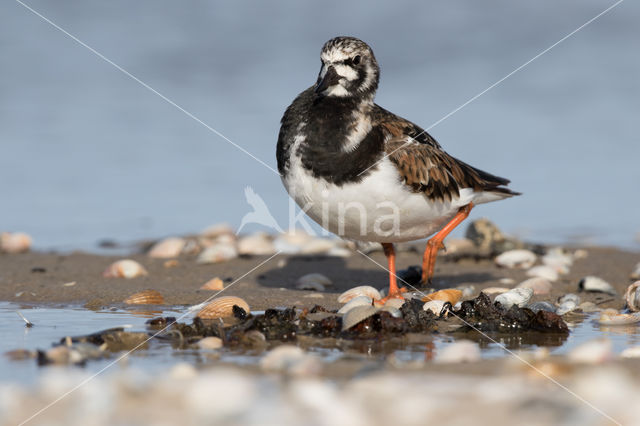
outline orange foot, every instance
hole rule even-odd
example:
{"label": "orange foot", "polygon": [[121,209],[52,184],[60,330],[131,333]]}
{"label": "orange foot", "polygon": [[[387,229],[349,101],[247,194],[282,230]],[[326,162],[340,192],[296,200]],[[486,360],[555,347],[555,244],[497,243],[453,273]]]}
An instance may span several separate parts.
{"label": "orange foot", "polygon": [[389,243],[382,243],[385,255],[388,259],[389,281],[389,288],[388,295],[380,300],[374,301],[375,306],[382,306],[389,300],[395,298],[400,299],[404,299],[403,293],[407,292],[407,288],[398,288],[397,284],[397,280],[395,264],[395,252],[393,244]]}

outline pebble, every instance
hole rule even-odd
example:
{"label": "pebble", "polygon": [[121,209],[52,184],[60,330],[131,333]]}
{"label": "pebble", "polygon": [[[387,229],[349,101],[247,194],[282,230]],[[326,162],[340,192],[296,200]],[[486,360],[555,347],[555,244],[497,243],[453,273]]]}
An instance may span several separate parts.
{"label": "pebble", "polygon": [[513,305],[517,305],[519,307],[524,307],[529,301],[534,293],[533,289],[529,288],[516,288],[507,292],[500,294],[495,298],[494,303],[500,303],[505,310],[509,310]]}
{"label": "pebble", "polygon": [[552,282],[556,281],[559,277],[557,270],[547,265],[539,265],[531,268],[527,270],[526,275],[532,277],[540,277]]}
{"label": "pebble", "polygon": [[29,251],[31,247],[32,242],[32,238],[28,234],[19,232],[12,233],[4,232],[0,234],[0,252],[12,253],[12,254],[24,252]]}
{"label": "pebble", "polygon": [[579,291],[596,292],[600,292],[612,295],[616,295],[617,293],[613,287],[606,281],[598,277],[594,276],[586,276],[579,281],[578,285]]}
{"label": "pebble", "polygon": [[499,266],[509,268],[516,268],[527,269],[531,267],[537,261],[537,256],[532,252],[528,250],[520,249],[510,250],[503,253],[496,257],[495,262]]}
{"label": "pebble", "polygon": [[547,279],[540,277],[535,277],[528,279],[519,284],[516,288],[528,288],[533,290],[533,294],[538,295],[546,295],[550,293],[552,289],[552,285]]}
{"label": "pebble", "polygon": [[148,254],[149,257],[156,258],[161,258],[165,259],[178,257],[180,255],[186,244],[186,240],[182,238],[178,238],[170,237],[172,238],[167,238],[155,244],[151,249]]}
{"label": "pebble", "polygon": [[607,338],[597,338],[586,342],[579,345],[573,349],[567,354],[567,358],[571,361],[576,363],[591,364],[600,364],[613,358],[613,346],[611,340]]}
{"label": "pebble", "polygon": [[445,242],[446,252],[448,254],[452,254],[462,252],[467,252],[475,250],[476,247],[473,241],[467,238],[460,238],[456,239],[450,239]]}
{"label": "pebble", "polygon": [[453,363],[476,362],[481,359],[481,353],[479,345],[471,340],[461,339],[447,346],[442,350],[437,353],[435,361],[439,363]]}
{"label": "pebble", "polygon": [[483,250],[492,250],[501,244],[505,242],[506,238],[498,228],[498,227],[487,219],[483,218],[474,221],[469,225],[466,231],[465,237],[473,242],[475,246]]}

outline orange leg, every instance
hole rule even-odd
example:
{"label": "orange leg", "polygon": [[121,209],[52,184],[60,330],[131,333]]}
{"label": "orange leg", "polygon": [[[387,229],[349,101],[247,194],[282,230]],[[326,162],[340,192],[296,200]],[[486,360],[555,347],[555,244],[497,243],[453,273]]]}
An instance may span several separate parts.
{"label": "orange leg", "polygon": [[422,282],[424,283],[431,282],[434,272],[436,259],[439,249],[444,247],[443,241],[451,231],[467,218],[473,206],[473,202],[469,204],[460,208],[458,212],[451,221],[434,236],[428,240],[423,258],[422,277]]}
{"label": "orange leg", "polygon": [[405,288],[398,288],[397,282],[395,260],[395,252],[394,247],[392,243],[382,243],[385,255],[388,259],[389,281],[389,289],[388,293],[386,297],[380,300],[375,302],[377,305],[382,306],[388,300],[392,298],[398,298],[403,299],[402,293],[407,291]]}

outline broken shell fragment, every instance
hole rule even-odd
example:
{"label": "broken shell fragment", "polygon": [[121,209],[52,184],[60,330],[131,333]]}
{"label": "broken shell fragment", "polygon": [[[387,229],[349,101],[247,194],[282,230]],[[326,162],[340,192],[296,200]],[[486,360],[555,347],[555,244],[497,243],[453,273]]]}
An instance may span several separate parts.
{"label": "broken shell fragment", "polygon": [[533,290],[533,294],[540,295],[545,295],[550,293],[552,288],[552,284],[546,279],[541,277],[535,277],[528,279],[519,284],[516,288],[528,288]]}
{"label": "broken shell fragment", "polygon": [[431,300],[426,302],[423,306],[423,310],[431,312],[438,317],[442,317],[444,315],[452,309],[452,305],[448,301],[442,300]]}
{"label": "broken shell fragment", "polygon": [[452,305],[454,305],[459,301],[462,296],[462,291],[454,289],[444,289],[446,290],[441,290],[427,295],[422,298],[422,302],[426,302],[434,300],[442,300],[448,302]]}
{"label": "broken shell fragment", "polygon": [[138,304],[157,305],[164,304],[164,299],[161,293],[155,290],[151,289],[136,293],[130,296],[126,299],[124,301],[125,304]]}
{"label": "broken shell fragment", "polygon": [[108,278],[125,278],[129,279],[137,277],[149,275],[144,267],[139,263],[133,260],[129,259],[124,259],[113,263],[103,272],[103,277]]}
{"label": "broken shell fragment", "polygon": [[161,258],[165,259],[178,257],[180,255],[186,244],[186,241],[182,238],[175,238],[167,238],[155,244],[151,249],[148,254],[151,258]]}
{"label": "broken shell fragment", "polygon": [[233,307],[237,306],[243,309],[248,315],[250,312],[250,308],[246,301],[238,297],[232,296],[223,296],[212,301],[203,307],[196,315],[198,317],[202,319],[210,319],[225,318],[233,316]]}
{"label": "broken shell fragment", "polygon": [[379,309],[373,306],[369,305],[363,305],[361,306],[356,306],[349,310],[345,314],[342,318],[342,331],[347,330],[359,323],[372,316],[377,313]]}
{"label": "broken shell fragment", "polygon": [[518,268],[527,269],[531,267],[535,263],[537,258],[536,254],[528,250],[520,249],[510,250],[503,253],[496,257],[495,262],[498,266],[509,268]]}
{"label": "broken shell fragment", "polygon": [[29,235],[24,233],[18,232],[12,233],[4,232],[0,234],[0,252],[13,253],[19,253],[28,251],[30,248],[32,243],[32,239]]}
{"label": "broken shell fragment", "polygon": [[366,296],[359,296],[352,299],[343,306],[336,312],[339,314],[345,314],[350,310],[357,306],[372,306],[373,301],[370,297]]}
{"label": "broken shell fragment", "polygon": [[578,285],[579,291],[595,292],[599,292],[606,293],[611,295],[615,295],[617,294],[614,288],[609,283],[602,279],[598,277],[594,276],[586,276],[579,281]]}
{"label": "broken shell fragment", "polygon": [[630,285],[627,289],[625,293],[625,298],[628,308],[632,311],[640,311],[640,281],[636,281],[636,282]]}
{"label": "broken shell fragment", "polygon": [[296,281],[295,286],[297,289],[304,290],[325,291],[325,287],[330,286],[334,283],[327,277],[319,273],[311,273],[302,276]]}
{"label": "broken shell fragment", "polygon": [[601,314],[597,322],[602,325],[625,325],[634,324],[640,322],[640,313],[623,314],[614,309],[605,309]]}
{"label": "broken shell fragment", "polygon": [[513,305],[520,307],[524,307],[529,301],[534,293],[533,289],[529,288],[515,288],[507,292],[501,294],[496,297],[494,302],[499,303],[505,310],[509,310]]}
{"label": "broken shell fragment", "polygon": [[352,299],[359,296],[366,296],[371,298],[374,300],[378,300],[382,298],[379,291],[373,287],[369,286],[359,286],[350,289],[342,293],[338,298],[338,303],[347,303]]}
{"label": "broken shell fragment", "polygon": [[227,261],[238,257],[238,253],[234,245],[226,243],[217,243],[207,248],[198,256],[197,263],[217,263]]}
{"label": "broken shell fragment", "polygon": [[218,277],[216,277],[208,281],[199,288],[202,290],[204,290],[219,291],[224,289],[224,284],[223,280]]}

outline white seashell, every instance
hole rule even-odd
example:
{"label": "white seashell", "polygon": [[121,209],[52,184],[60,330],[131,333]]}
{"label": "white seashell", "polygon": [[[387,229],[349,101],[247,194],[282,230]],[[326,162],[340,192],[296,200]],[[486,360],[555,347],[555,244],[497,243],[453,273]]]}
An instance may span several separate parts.
{"label": "white seashell", "polygon": [[552,304],[548,302],[542,301],[538,301],[540,302],[535,302],[528,305],[526,307],[536,313],[541,310],[555,313],[556,311],[556,307]]}
{"label": "white seashell", "polygon": [[388,299],[385,303],[384,306],[395,307],[393,308],[399,309],[403,306],[406,301],[405,299],[395,298],[390,298],[392,299]]}
{"label": "white seashell", "polygon": [[323,238],[315,238],[305,244],[301,248],[301,253],[306,254],[321,254],[329,252],[332,249],[336,247],[336,241],[334,240]]}
{"label": "white seashell", "polygon": [[346,303],[352,299],[359,296],[368,296],[374,300],[378,300],[382,298],[378,290],[370,286],[359,286],[350,289],[342,293],[338,298],[338,303]]}
{"label": "white seashell", "polygon": [[630,279],[635,280],[640,280],[640,263],[636,264],[631,274],[630,275]]}
{"label": "white seashell", "polygon": [[510,291],[510,289],[509,288],[501,287],[487,287],[489,288],[482,289],[481,292],[484,293],[489,296],[498,295]]}
{"label": "white seashell", "polygon": [[260,360],[260,368],[265,371],[290,373],[295,376],[306,376],[318,374],[322,368],[322,364],[319,359],[305,352],[299,347],[291,345],[281,345],[270,351]]}
{"label": "white seashell", "polygon": [[169,377],[173,380],[177,381],[186,380],[190,380],[194,379],[198,376],[198,372],[194,366],[186,362],[179,362],[171,367],[169,371]]}
{"label": "white seashell", "polygon": [[342,258],[350,257],[353,253],[352,251],[347,248],[343,247],[336,246],[336,247],[331,248],[327,253],[328,256],[339,257],[344,257]]}
{"label": "white seashell", "polygon": [[110,265],[103,273],[103,277],[108,278],[126,278],[128,279],[148,275],[148,273],[144,267],[139,263],[133,260],[129,259],[124,259],[115,262]]}
{"label": "white seashell", "polygon": [[186,240],[179,238],[167,238],[155,244],[151,249],[148,254],[151,258],[174,258],[179,256],[184,248],[186,244]]}
{"label": "white seashell", "polygon": [[509,268],[518,268],[527,269],[531,267],[536,262],[537,256],[532,252],[528,250],[520,249],[515,250],[510,250],[503,253],[496,257],[495,262],[499,266]]}
{"label": "white seashell", "polygon": [[270,255],[276,252],[276,250],[268,234],[260,232],[251,235],[242,237],[238,240],[237,248],[239,255]]}
{"label": "white seashell", "polygon": [[558,280],[559,274],[556,269],[546,265],[538,265],[540,266],[535,266],[526,271],[526,275],[532,277],[540,277],[552,282]]}
{"label": "white seashell", "polygon": [[524,307],[529,301],[534,293],[533,289],[529,288],[515,288],[507,292],[501,294],[496,297],[494,303],[500,303],[503,308],[509,310],[513,305],[517,305],[519,307]]}
{"label": "white seashell", "polygon": [[386,305],[384,306],[383,306],[381,310],[387,312],[393,316],[395,318],[402,318],[402,312],[397,308],[392,306]]}
{"label": "white seashell", "polygon": [[248,315],[250,312],[250,308],[246,301],[241,298],[233,296],[223,296],[213,300],[204,306],[195,316],[205,319],[211,319],[224,318],[233,316],[233,306],[237,306],[243,309]]}
{"label": "white seashell", "polygon": [[0,234],[0,252],[13,253],[19,253],[28,251],[30,249],[32,242],[32,238],[27,234],[19,232],[13,233],[4,232]]}
{"label": "white seashell", "polygon": [[552,284],[546,279],[541,277],[535,277],[528,279],[519,284],[516,288],[528,288],[533,290],[533,294],[540,295],[545,295],[550,293],[552,288]]}
{"label": "white seashell", "polygon": [[569,360],[576,363],[593,364],[598,364],[606,361],[612,359],[613,355],[612,344],[611,340],[604,338],[597,338],[599,339],[594,339],[581,344],[570,351],[567,355]]}
{"label": "white seashell", "polygon": [[578,249],[574,251],[573,256],[574,259],[583,259],[588,257],[588,251],[584,249]]}
{"label": "white seashell", "polygon": [[438,317],[441,317],[451,310],[451,303],[447,301],[441,300],[431,300],[426,302],[423,306],[423,310],[431,312]]}
{"label": "white seashell", "polygon": [[620,313],[614,309],[607,309],[602,312],[597,322],[602,325],[625,325],[634,324],[640,322],[640,313],[624,314]]}
{"label": "white seashell", "polygon": [[217,243],[205,249],[199,256],[196,263],[215,263],[227,261],[238,257],[238,253],[234,245],[219,243]]}
{"label": "white seashell", "polygon": [[459,286],[455,289],[462,291],[462,298],[467,298],[471,297],[476,294],[476,289],[474,285],[461,285],[463,286]]}
{"label": "white seashell", "polygon": [[449,254],[460,252],[474,251],[476,248],[474,243],[470,239],[464,238],[458,238],[456,239],[451,239],[446,241],[445,244],[446,249],[446,253]]}
{"label": "white seashell", "polygon": [[585,313],[594,312],[600,311],[601,310],[595,303],[591,302],[584,302],[580,304],[577,307]]}
{"label": "white seashell", "polygon": [[580,303],[581,299],[577,294],[572,293],[568,293],[558,298],[558,303],[561,304],[568,302],[572,302],[576,304],[577,305]]}
{"label": "white seashell", "polygon": [[197,346],[201,349],[208,350],[218,349],[222,347],[223,345],[223,340],[217,337],[209,336],[211,337],[206,337],[202,339],[197,342]]}
{"label": "white seashell", "polygon": [[377,313],[379,309],[373,306],[369,305],[367,306],[364,305],[360,306],[356,306],[347,311],[342,318],[342,331],[349,329],[368,318]]}
{"label": "white seashell", "polygon": [[510,285],[515,284],[516,281],[512,278],[505,277],[498,280],[499,283],[503,285]]}
{"label": "white seashell", "polygon": [[340,308],[337,313],[340,314],[344,314],[353,308],[357,306],[372,306],[373,301],[370,297],[366,296],[359,296],[352,299]]}
{"label": "white seashell", "polygon": [[583,291],[594,292],[600,292],[615,295],[617,294],[614,288],[609,283],[602,279],[598,277],[594,276],[588,276],[583,278],[579,281],[578,286],[579,290]]}
{"label": "white seashell", "polygon": [[569,268],[573,265],[573,256],[567,253],[564,249],[556,247],[549,250],[546,253],[541,259],[543,264],[555,270],[556,272],[565,274],[569,272]]}
{"label": "white seashell", "polygon": [[628,308],[632,311],[640,311],[640,281],[636,281],[628,287],[625,293],[625,298]]}
{"label": "white seashell", "polygon": [[563,315],[567,313],[571,312],[577,309],[579,305],[572,300],[568,300],[560,304],[556,312],[559,315]]}
{"label": "white seashell", "polygon": [[215,239],[223,235],[235,235],[235,231],[228,224],[224,223],[215,224],[208,227],[201,232],[201,235],[207,238],[211,238]]}
{"label": "white seashell", "polygon": [[311,273],[302,276],[296,281],[295,286],[298,289],[305,290],[309,290],[324,291],[325,287],[328,287],[333,285],[332,281],[324,275],[319,273]]}
{"label": "white seashell", "polygon": [[436,356],[435,361],[439,363],[452,363],[475,362],[479,361],[481,358],[481,352],[478,344],[470,340],[462,339],[444,347]]}
{"label": "white seashell", "polygon": [[623,358],[640,358],[640,346],[635,346],[624,349],[621,353],[620,356]]}

